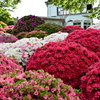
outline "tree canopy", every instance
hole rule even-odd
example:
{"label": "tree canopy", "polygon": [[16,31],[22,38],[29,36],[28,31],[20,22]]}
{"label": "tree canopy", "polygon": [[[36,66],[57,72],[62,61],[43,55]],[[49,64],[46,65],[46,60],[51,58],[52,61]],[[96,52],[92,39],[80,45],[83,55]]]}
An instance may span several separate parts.
{"label": "tree canopy", "polygon": [[96,18],[99,19],[100,17],[100,0],[52,0],[48,0],[48,2],[57,6],[59,6],[65,9],[66,10],[67,9],[72,12],[82,11],[85,5],[88,4],[93,4],[93,6],[95,2],[96,3],[98,1],[99,1],[99,2],[98,6],[93,8],[91,11],[92,12],[89,16],[92,18]]}
{"label": "tree canopy", "polygon": [[8,22],[13,21],[13,17],[12,19],[11,17],[10,11],[13,11],[16,7],[17,4],[21,2],[21,0],[0,0],[0,21],[2,21],[6,23],[10,23]]}
{"label": "tree canopy", "polygon": [[21,2],[21,0],[0,0],[0,8],[10,10],[15,9],[17,4]]}

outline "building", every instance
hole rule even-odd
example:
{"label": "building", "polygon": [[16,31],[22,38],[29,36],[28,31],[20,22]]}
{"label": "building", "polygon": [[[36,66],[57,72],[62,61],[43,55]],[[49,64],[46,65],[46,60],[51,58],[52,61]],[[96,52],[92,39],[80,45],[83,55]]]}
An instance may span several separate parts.
{"label": "building", "polygon": [[45,2],[47,6],[47,17],[49,18],[53,18],[51,19],[55,18],[56,20],[56,18],[60,20],[61,20],[63,26],[73,25],[77,25],[85,29],[89,27],[89,26],[93,24],[93,19],[92,19],[87,16],[91,13],[87,11],[90,10],[92,8],[92,4],[88,4],[84,7],[83,11],[75,13],[69,12],[68,10],[64,10],[63,8],[55,6],[54,5],[47,2]]}

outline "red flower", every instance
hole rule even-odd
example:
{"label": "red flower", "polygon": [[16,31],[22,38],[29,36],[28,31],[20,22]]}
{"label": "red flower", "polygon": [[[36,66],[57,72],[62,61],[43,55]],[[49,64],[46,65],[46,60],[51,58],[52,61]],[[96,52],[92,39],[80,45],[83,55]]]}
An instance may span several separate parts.
{"label": "red flower", "polygon": [[[86,75],[81,78],[81,82],[80,89],[82,90],[82,94],[81,92],[80,96],[82,99],[83,100],[99,100],[100,98],[100,61],[98,62],[97,63],[92,65],[91,67],[90,65],[90,70],[88,71]],[[83,94],[84,96],[85,99],[83,99]]]}
{"label": "red flower", "polygon": [[[93,64],[99,60],[98,56],[93,53],[89,51],[84,47],[83,48],[80,44],[72,42],[68,43],[69,42],[59,42],[61,43],[55,42],[50,42],[46,44],[42,47],[37,49],[36,52],[33,53],[30,57],[28,61],[26,66],[26,70],[31,70],[29,69],[33,70],[36,69],[34,70],[42,69],[47,72],[49,72],[49,73],[54,75],[57,78],[61,78],[64,82],[65,83],[73,86],[74,87],[79,87],[80,83],[80,79],[82,75],[83,76],[88,70],[88,67],[92,64]],[[42,56],[42,57],[40,56],[41,54]]]}
{"label": "red flower", "polygon": [[90,29],[84,30],[76,30],[68,35],[64,41],[73,42],[79,43],[83,46],[87,48],[89,50],[96,53],[100,58],[100,30],[94,29],[88,28]]}

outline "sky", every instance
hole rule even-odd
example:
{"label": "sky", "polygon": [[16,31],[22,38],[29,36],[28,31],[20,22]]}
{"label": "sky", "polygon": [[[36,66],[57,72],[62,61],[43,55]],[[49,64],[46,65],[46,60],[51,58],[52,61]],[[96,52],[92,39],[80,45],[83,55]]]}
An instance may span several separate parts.
{"label": "sky", "polygon": [[17,9],[14,10],[14,12],[11,12],[11,16],[14,17],[19,17],[20,18],[26,15],[30,15],[30,14],[38,16],[47,16],[47,6],[45,5],[45,1],[48,1],[46,0],[22,0],[21,3],[20,3],[17,5]]}
{"label": "sky", "polygon": [[[21,18],[22,17],[26,15],[30,15],[31,14],[36,16],[40,16],[41,17],[42,16],[47,17],[47,7],[45,3],[45,1],[48,1],[46,0],[22,0],[21,3],[20,2],[17,6],[17,9],[14,10],[14,12],[11,12],[11,16],[16,18],[17,17]],[[98,19],[93,19],[93,22],[96,23],[100,22],[100,21],[96,20]],[[98,2],[97,4],[96,2],[94,6],[97,6]]]}

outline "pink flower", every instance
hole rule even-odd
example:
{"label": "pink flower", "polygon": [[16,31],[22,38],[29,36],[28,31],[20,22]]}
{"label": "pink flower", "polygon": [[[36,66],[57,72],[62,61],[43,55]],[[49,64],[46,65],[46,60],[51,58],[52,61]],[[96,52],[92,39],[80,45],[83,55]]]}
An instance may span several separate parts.
{"label": "pink flower", "polygon": [[34,92],[34,95],[38,95],[39,94],[37,90]]}
{"label": "pink flower", "polygon": [[29,99],[31,98],[31,95],[29,94],[28,93],[26,98]]}
{"label": "pink flower", "polygon": [[43,97],[44,99],[48,99],[48,95],[44,95]]}

